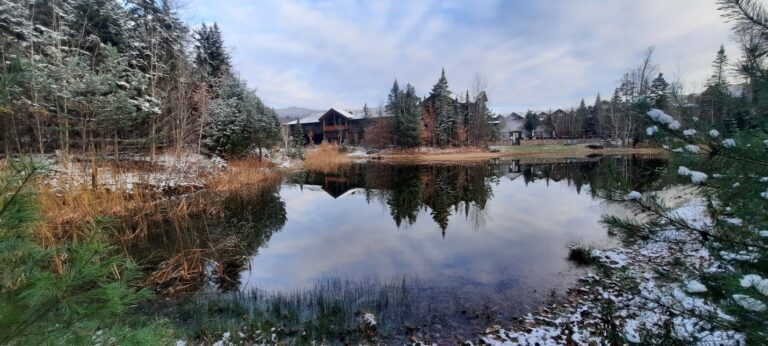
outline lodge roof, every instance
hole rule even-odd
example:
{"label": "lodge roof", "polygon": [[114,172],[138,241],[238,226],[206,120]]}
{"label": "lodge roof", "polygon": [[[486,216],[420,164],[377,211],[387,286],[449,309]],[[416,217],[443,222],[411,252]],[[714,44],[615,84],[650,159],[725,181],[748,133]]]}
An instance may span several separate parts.
{"label": "lodge roof", "polygon": [[[314,124],[319,123],[323,116],[333,111],[348,119],[353,119],[355,120],[364,118],[363,110],[350,112],[342,109],[341,107],[332,107],[324,112],[311,114],[300,119],[288,121],[282,125],[294,125],[299,122],[302,124]],[[370,115],[374,118],[380,117],[374,112]],[[389,115],[384,111],[381,117],[389,117]]]}

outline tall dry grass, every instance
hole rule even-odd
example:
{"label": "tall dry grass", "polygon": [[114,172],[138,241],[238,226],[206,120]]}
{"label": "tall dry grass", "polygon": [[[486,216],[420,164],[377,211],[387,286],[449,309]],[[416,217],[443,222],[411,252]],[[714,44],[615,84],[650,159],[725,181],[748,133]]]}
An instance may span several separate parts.
{"label": "tall dry grass", "polygon": [[339,145],[326,142],[324,142],[316,148],[308,150],[304,162],[304,167],[309,170],[318,171],[326,173],[330,173],[337,172],[339,168],[348,165],[351,161],[347,155],[339,152]]}
{"label": "tall dry grass", "polygon": [[272,163],[268,161],[255,158],[247,158],[239,160],[228,162],[228,169],[212,176],[207,179],[206,186],[210,191],[225,192],[229,192],[241,190],[244,188],[274,183],[280,179],[281,175],[274,168]]}
{"label": "tall dry grass", "polygon": [[[208,262],[238,245],[213,241],[208,234],[199,234],[205,227],[206,220],[220,220],[225,215],[221,201],[228,197],[245,193],[264,186],[272,186],[281,179],[269,162],[256,159],[245,159],[230,162],[227,170],[199,176],[199,186],[203,190],[178,188],[160,190],[148,184],[135,184],[129,191],[121,182],[120,173],[113,179],[118,182],[115,189],[101,188],[93,189],[86,181],[63,185],[69,188],[59,188],[44,184],[39,188],[38,198],[42,219],[35,229],[39,242],[45,246],[56,246],[67,240],[80,239],[90,236],[95,232],[107,237],[130,255],[130,248],[154,248],[159,245],[148,243],[165,239],[173,244],[169,252],[152,255],[160,265],[151,269],[145,285],[160,287],[167,292],[174,292],[201,283]],[[136,175],[157,171],[158,167],[152,166],[140,167],[120,167],[120,171]],[[135,258],[140,262],[147,258]]]}

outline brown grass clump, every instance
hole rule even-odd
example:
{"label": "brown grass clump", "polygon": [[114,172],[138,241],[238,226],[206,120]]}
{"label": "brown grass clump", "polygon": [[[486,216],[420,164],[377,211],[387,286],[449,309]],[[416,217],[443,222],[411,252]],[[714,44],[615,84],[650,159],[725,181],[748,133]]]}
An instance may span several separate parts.
{"label": "brown grass clump", "polygon": [[326,142],[324,142],[316,148],[307,151],[306,158],[304,161],[304,167],[309,170],[318,171],[326,173],[330,173],[338,171],[339,168],[348,164],[351,162],[348,156],[339,152],[339,147],[337,144],[333,144]]}
{"label": "brown grass clump", "polygon": [[260,161],[256,157],[229,162],[226,170],[206,173],[197,177],[198,182],[159,188],[148,179],[140,179],[142,183],[133,182],[131,190],[123,180],[124,172],[135,176],[161,170],[157,165],[132,162],[118,164],[110,163],[103,168],[112,169],[114,188],[101,187],[94,189],[88,182],[72,179],[60,184],[42,184],[37,194],[42,220],[34,227],[40,245],[53,247],[74,239],[81,239],[92,235],[105,236],[129,255],[137,255],[136,260],[151,271],[145,284],[167,292],[176,292],[194,288],[201,283],[208,263],[224,263],[234,252],[239,258],[244,257],[235,251],[240,245],[235,241],[222,241],[221,236],[210,234],[208,227],[215,227],[223,221],[227,212],[224,201],[264,187],[275,186],[281,177],[268,161]]}
{"label": "brown grass clump", "polygon": [[281,177],[276,171],[272,169],[273,164],[265,160],[261,161],[257,158],[248,158],[229,162],[227,171],[215,175],[208,180],[207,187],[210,191],[225,192],[229,192],[241,190],[247,187],[252,187],[258,185],[263,185],[266,183],[273,183]]}

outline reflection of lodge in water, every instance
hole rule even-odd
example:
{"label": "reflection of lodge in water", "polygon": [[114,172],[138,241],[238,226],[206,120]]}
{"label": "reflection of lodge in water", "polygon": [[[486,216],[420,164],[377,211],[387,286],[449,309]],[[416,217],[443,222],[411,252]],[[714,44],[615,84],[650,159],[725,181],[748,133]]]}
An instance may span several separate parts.
{"label": "reflection of lodge in water", "polygon": [[309,188],[321,189],[334,198],[355,194],[363,194],[368,202],[378,200],[388,207],[391,215],[398,226],[404,221],[412,225],[421,211],[428,212],[444,233],[447,228],[449,217],[455,213],[462,213],[468,217],[485,209],[486,204],[493,196],[491,184],[498,184],[503,177],[511,181],[522,178],[526,185],[544,179],[547,183],[565,181],[579,193],[586,184],[591,186],[600,181],[607,181],[616,176],[623,176],[634,186],[648,183],[650,178],[655,179],[655,174],[647,175],[648,168],[652,171],[664,162],[630,157],[615,158],[583,158],[546,163],[522,164],[520,160],[499,159],[488,162],[459,165],[397,165],[373,162],[353,165],[333,174],[309,172],[297,182]]}

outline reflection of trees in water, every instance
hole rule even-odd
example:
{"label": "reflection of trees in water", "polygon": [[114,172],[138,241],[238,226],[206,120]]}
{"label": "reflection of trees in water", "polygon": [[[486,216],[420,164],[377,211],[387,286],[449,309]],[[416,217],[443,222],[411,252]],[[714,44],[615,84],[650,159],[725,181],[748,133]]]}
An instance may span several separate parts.
{"label": "reflection of trees in water", "polygon": [[268,242],[274,233],[282,229],[287,219],[286,214],[285,203],[279,196],[279,185],[265,187],[233,192],[224,198],[223,204],[225,213],[224,224],[217,233],[226,238],[235,241],[235,246],[229,248],[223,253],[221,265],[221,272],[220,289],[235,289],[239,286],[237,279],[240,271],[246,267],[250,257],[257,254],[257,250]]}
{"label": "reflection of trees in water", "polygon": [[306,184],[319,185],[332,196],[337,197],[345,193],[344,189],[364,188],[367,202],[379,201],[389,209],[390,214],[398,227],[405,223],[410,225],[416,222],[419,212],[429,210],[432,218],[444,233],[448,226],[449,218],[452,214],[461,212],[476,219],[476,224],[482,224],[483,210],[487,202],[493,196],[490,184],[497,179],[492,174],[492,166],[488,163],[465,165],[399,165],[376,163],[369,163],[364,165],[353,165],[337,174],[310,173],[304,176]]}
{"label": "reflection of trees in water", "polygon": [[225,290],[236,289],[239,272],[246,266],[250,257],[255,254],[260,247],[267,243],[273,234],[281,229],[286,221],[285,203],[279,197],[279,184],[275,183],[269,186],[247,187],[240,190],[224,193],[205,191],[180,198],[178,203],[209,203],[217,207],[208,209],[204,212],[187,215],[183,221],[158,221],[151,225],[153,231],[148,233],[148,238],[127,244],[127,250],[133,257],[146,259],[142,264],[152,272],[147,282],[160,290],[179,291],[195,291],[200,289],[205,282],[206,276],[212,273],[216,275],[219,288]]}
{"label": "reflection of trees in water", "polygon": [[487,203],[493,196],[492,184],[498,183],[502,178],[517,179],[521,177],[527,184],[542,180],[549,182],[564,182],[575,188],[579,194],[586,185],[596,190],[619,175],[638,189],[647,189],[652,184],[657,184],[660,176],[659,169],[665,165],[665,160],[630,156],[563,162],[522,164],[517,160],[499,160],[491,163],[423,165],[409,164],[391,164],[374,162],[352,165],[336,174],[308,173],[293,178],[293,182],[318,185],[334,197],[338,198],[353,189],[363,188],[367,202],[378,201],[387,208],[395,223],[399,228],[404,222],[409,225],[416,223],[419,212],[427,210],[444,235],[451,215],[462,213],[477,229],[483,225],[488,215],[485,211]]}
{"label": "reflection of trees in water", "polygon": [[637,190],[647,190],[657,188],[663,185],[661,170],[666,166],[666,161],[659,158],[646,158],[635,156],[625,156],[621,157],[611,157],[583,162],[561,162],[521,166],[521,172],[526,185],[544,179],[547,183],[565,181],[568,185],[574,187],[579,194],[584,186],[589,185],[592,192],[603,189],[617,180]]}

